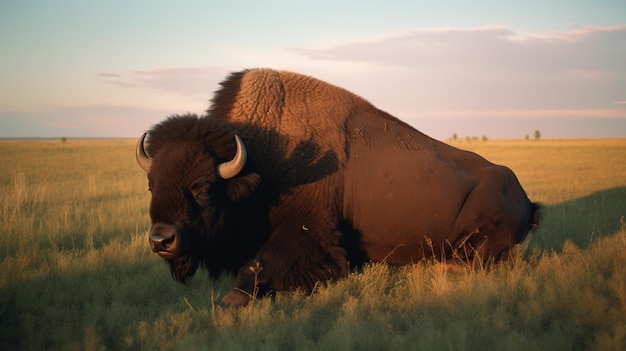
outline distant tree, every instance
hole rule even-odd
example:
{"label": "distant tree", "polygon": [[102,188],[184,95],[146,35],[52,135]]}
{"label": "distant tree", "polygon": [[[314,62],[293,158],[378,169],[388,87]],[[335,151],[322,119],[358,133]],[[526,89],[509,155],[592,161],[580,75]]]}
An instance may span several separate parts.
{"label": "distant tree", "polygon": [[452,138],[453,142],[454,141],[458,140],[458,135],[455,133],[453,133]]}
{"label": "distant tree", "polygon": [[525,135],[525,140],[529,140],[530,138],[528,134]]}
{"label": "distant tree", "polygon": [[535,130],[534,133],[534,138],[535,140],[539,140],[541,138],[541,134],[539,130]]}
{"label": "distant tree", "polygon": [[484,142],[488,141],[488,140],[487,136],[483,135],[482,137],[482,141]]}
{"label": "distant tree", "polygon": [[61,140],[62,144],[63,143],[67,142],[67,138],[66,137],[62,137]]}

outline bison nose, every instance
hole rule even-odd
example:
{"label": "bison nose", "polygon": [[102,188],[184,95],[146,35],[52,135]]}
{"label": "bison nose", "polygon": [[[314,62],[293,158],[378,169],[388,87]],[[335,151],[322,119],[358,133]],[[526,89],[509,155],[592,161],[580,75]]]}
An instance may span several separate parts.
{"label": "bison nose", "polygon": [[152,251],[158,253],[163,252],[178,253],[178,246],[177,233],[174,227],[170,225],[162,224],[155,224],[151,229],[149,236],[149,240]]}
{"label": "bison nose", "polygon": [[150,245],[153,252],[165,251],[169,251],[169,244],[175,241],[175,235],[166,236],[158,235],[150,235],[149,239],[150,241]]}

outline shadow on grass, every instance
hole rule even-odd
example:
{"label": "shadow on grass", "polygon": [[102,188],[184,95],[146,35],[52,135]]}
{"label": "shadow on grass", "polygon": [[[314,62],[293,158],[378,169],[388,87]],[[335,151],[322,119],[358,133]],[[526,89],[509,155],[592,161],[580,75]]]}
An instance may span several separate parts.
{"label": "shadow on grass", "polygon": [[230,289],[234,278],[209,279],[206,275],[198,274],[188,286],[172,281],[167,265],[152,260],[139,263],[106,265],[97,269],[70,273],[55,273],[14,282],[8,282],[0,288],[0,350],[25,349],[125,349],[135,344],[126,338],[135,334],[139,325],[169,315],[189,311],[194,306],[211,306],[213,298],[219,302],[219,294]]}
{"label": "shadow on grass", "polygon": [[618,187],[600,191],[587,196],[553,205],[543,205],[539,227],[529,240],[529,249],[535,249],[561,252],[564,243],[568,241],[581,248],[586,248],[598,238],[612,235],[622,228],[623,222],[622,217],[626,216],[626,187]]}

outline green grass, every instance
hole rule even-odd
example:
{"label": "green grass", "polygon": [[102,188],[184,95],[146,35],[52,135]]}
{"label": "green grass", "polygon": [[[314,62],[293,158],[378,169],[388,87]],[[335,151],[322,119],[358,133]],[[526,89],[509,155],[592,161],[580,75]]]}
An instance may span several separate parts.
{"label": "green grass", "polygon": [[0,349],[100,350],[105,349],[171,350],[176,349],[254,350],[437,349],[462,350],[486,349],[517,350],[626,349],[626,140],[514,141],[463,142],[455,145],[481,153],[492,161],[512,167],[531,198],[545,204],[540,228],[519,250],[521,254],[515,260],[485,269],[468,265],[452,272],[442,264],[426,262],[404,267],[372,264],[342,280],[319,288],[311,296],[299,292],[281,293],[274,299],[258,299],[246,308],[223,310],[215,306],[233,286],[234,276],[212,280],[200,271],[187,287],[173,281],[164,262],[150,251],[147,241],[149,195],[144,173],[134,164],[134,141],[66,141],[0,141],[0,329]]}

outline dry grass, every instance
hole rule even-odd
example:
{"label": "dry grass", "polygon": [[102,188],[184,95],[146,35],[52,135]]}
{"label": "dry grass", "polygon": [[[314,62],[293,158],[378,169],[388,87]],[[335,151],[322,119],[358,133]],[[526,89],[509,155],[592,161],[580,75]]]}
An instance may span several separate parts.
{"label": "dry grass", "polygon": [[495,163],[506,165],[515,172],[531,199],[552,205],[581,198],[608,189],[623,187],[626,183],[626,139],[589,139],[585,140],[546,140],[530,141],[496,140],[485,142],[456,142],[454,146],[475,152]]}
{"label": "dry grass", "polygon": [[242,349],[443,349],[458,350],[477,349],[514,350],[539,349],[626,349],[626,161],[626,140],[534,141],[495,141],[457,144],[480,153],[495,162],[511,166],[532,198],[546,204],[540,228],[522,248],[516,260],[489,268],[467,265],[451,272],[444,264],[425,262],[400,268],[374,263],[342,280],[317,289],[312,296],[297,292],[279,294],[274,299],[262,298],[247,308],[222,310],[215,305],[232,286],[235,278],[228,275],[214,281],[199,273],[187,287],[173,282],[163,261],[150,253],[145,236],[149,224],[145,175],[135,166],[132,141],[72,141],[0,142],[0,163],[6,165],[0,172],[0,221],[2,239],[0,247],[0,349],[61,349],[65,350],[136,349]]}

